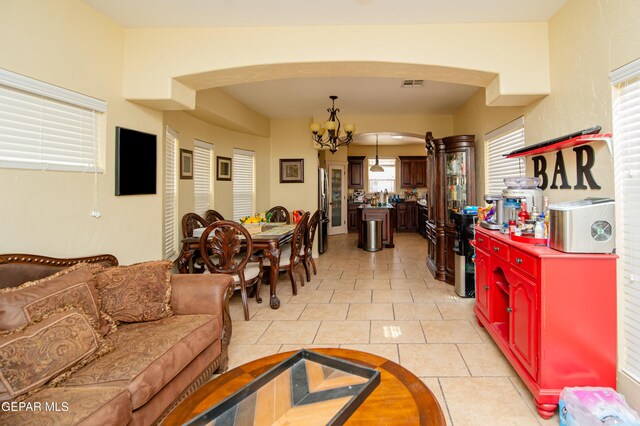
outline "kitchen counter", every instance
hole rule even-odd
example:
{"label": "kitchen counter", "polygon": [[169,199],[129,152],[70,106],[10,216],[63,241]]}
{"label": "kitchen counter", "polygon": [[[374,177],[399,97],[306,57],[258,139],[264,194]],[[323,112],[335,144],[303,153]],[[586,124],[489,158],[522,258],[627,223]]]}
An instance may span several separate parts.
{"label": "kitchen counter", "polygon": [[393,209],[394,207],[393,205],[388,203],[380,206],[372,206],[369,204],[362,203],[358,208],[363,209]]}
{"label": "kitchen counter", "polygon": [[395,223],[395,210],[394,206],[390,204],[386,204],[382,206],[372,206],[368,204],[361,204],[358,208],[356,220],[356,225],[358,233],[358,248],[363,248],[366,229],[366,221],[372,220],[381,221],[382,223],[382,241],[383,247],[394,248],[393,235]]}

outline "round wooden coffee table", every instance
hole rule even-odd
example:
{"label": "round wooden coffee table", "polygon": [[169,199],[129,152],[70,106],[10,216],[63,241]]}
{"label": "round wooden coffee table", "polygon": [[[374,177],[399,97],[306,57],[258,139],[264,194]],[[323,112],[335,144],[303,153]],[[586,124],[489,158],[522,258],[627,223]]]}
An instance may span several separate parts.
{"label": "round wooden coffee table", "polygon": [[[435,397],[426,385],[417,377],[406,369],[394,362],[372,354],[353,350],[332,348],[310,350],[326,355],[350,361],[380,371],[380,383],[351,416],[346,423],[350,425],[446,425],[444,415]],[[169,425],[180,425],[216,404],[253,380],[277,364],[283,361],[295,353],[295,351],[273,355],[250,362],[229,371],[204,385],[178,405],[170,414],[163,424]]]}

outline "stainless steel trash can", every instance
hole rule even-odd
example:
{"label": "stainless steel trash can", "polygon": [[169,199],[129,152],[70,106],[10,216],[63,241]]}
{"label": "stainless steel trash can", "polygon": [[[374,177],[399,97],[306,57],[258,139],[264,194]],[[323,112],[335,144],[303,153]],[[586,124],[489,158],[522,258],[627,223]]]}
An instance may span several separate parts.
{"label": "stainless steel trash can", "polygon": [[382,250],[382,220],[367,220],[366,223],[366,229],[364,249],[369,252],[373,252]]}

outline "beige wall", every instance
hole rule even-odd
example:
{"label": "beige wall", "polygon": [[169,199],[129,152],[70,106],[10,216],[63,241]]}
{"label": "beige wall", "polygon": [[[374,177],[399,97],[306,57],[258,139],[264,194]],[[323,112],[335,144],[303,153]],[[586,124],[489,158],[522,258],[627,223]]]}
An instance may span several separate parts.
{"label": "beige wall", "polygon": [[0,169],[0,252],[22,252],[67,257],[88,255],[106,252],[115,254],[123,264],[144,260],[161,258],[162,253],[162,171],[158,175],[158,195],[146,195],[115,197],[114,192],[115,126],[127,127],[158,135],[158,168],[162,170],[163,140],[161,113],[125,101],[122,96],[123,43],[123,29],[79,0],[40,1],[32,0],[4,0],[0,4],[0,67],[37,79],[107,101],[106,128],[106,144],[100,148],[106,152],[105,172],[97,177],[97,206],[103,216],[97,219],[90,216],[96,194],[93,174],[65,172]]}
{"label": "beige wall", "polygon": [[[270,168],[271,174],[269,179],[271,191],[271,204],[266,208],[278,205],[282,205],[290,211],[297,209],[314,212],[318,207],[317,193],[318,183],[317,170],[319,166],[318,151],[311,146],[311,134],[309,130],[309,121],[305,119],[287,120],[271,120],[271,147]],[[304,183],[286,183],[280,184],[280,159],[300,159],[304,159]]]}
{"label": "beige wall", "polygon": [[486,193],[485,180],[485,150],[486,148],[484,135],[489,132],[523,115],[524,111],[523,107],[490,107],[486,106],[483,93],[478,92],[461,108],[454,115],[453,125],[454,129],[453,134],[468,134],[475,135],[475,154],[476,162],[475,166],[476,182],[476,201],[471,200],[470,203],[482,203],[484,194]]}
{"label": "beige wall", "polygon": [[[271,173],[269,160],[270,156],[270,141],[266,138],[236,132],[212,125],[181,111],[169,111],[164,113],[164,123],[179,133],[179,140],[180,148],[193,150],[194,138],[214,145],[214,156],[233,157],[233,148],[250,150],[255,152],[256,175],[256,210],[260,211],[268,208],[270,201],[270,190],[269,177]],[[231,181],[215,181],[216,171],[216,161],[214,157],[212,173],[214,179],[213,204],[212,208],[218,211],[226,218],[233,219],[233,185]],[[179,200],[178,217],[181,218],[184,214],[194,211],[194,187],[192,179],[180,179],[178,189]]]}
{"label": "beige wall", "polygon": [[[601,125],[604,132],[612,132],[610,71],[638,58],[640,54],[640,28],[637,24],[640,13],[640,2],[633,0],[608,1],[600,0],[571,0],[549,21],[551,95],[525,108],[504,109],[487,107],[479,96],[475,96],[453,116],[455,133],[474,133],[480,136],[496,127],[518,117],[524,109],[526,145],[532,144],[595,125]],[[604,142],[592,142],[597,155],[593,172],[596,182],[602,186],[602,190],[546,190],[551,202],[578,199],[590,196],[614,196],[614,178],[613,163]],[[640,408],[640,385],[619,372],[618,377],[618,389],[636,409]],[[570,148],[562,151],[570,184],[575,186],[575,154]],[[484,190],[484,174],[483,143],[481,137],[478,144],[478,194]],[[550,178],[555,161],[555,153],[546,154]],[[528,175],[532,173],[532,162],[529,157],[526,162]],[[619,313],[624,302],[624,296],[619,294]],[[622,347],[619,356],[625,356]]]}
{"label": "beige wall", "polygon": [[[332,26],[330,32],[320,27],[169,28],[138,28],[125,30],[125,97],[164,108],[188,108],[194,96],[188,96],[188,88],[199,90],[232,84],[280,78],[323,76],[372,76],[416,78],[465,83],[483,87],[491,86],[491,102],[527,102],[549,92],[547,23],[534,23],[358,26]],[[172,79],[178,79],[183,85],[171,84]]]}

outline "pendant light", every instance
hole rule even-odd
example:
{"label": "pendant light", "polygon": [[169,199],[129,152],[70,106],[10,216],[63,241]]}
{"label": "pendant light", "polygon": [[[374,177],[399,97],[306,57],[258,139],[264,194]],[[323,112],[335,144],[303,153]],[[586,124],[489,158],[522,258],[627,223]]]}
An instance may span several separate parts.
{"label": "pendant light", "polygon": [[378,136],[376,133],[376,159],[375,164],[370,167],[370,172],[382,172],[384,171],[383,167],[379,165],[378,152]]}

